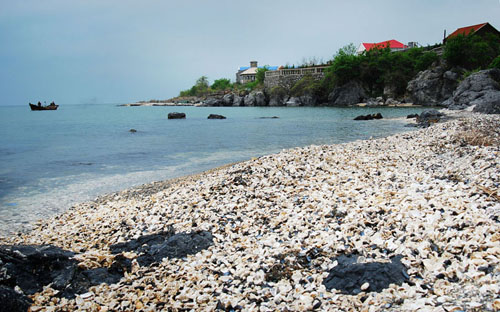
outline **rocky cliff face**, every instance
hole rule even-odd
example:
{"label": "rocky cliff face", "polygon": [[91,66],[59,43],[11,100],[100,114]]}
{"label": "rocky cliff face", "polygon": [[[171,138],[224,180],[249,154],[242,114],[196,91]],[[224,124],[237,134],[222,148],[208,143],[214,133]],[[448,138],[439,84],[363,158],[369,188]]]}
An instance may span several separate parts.
{"label": "rocky cliff face", "polygon": [[339,87],[334,88],[334,90],[329,94],[328,99],[328,104],[331,106],[343,106],[352,105],[363,102],[367,99],[366,93],[363,87],[359,82],[355,81],[351,81]]}
{"label": "rocky cliff face", "polygon": [[472,107],[474,112],[480,112],[490,114],[496,114],[500,113],[500,69],[490,69],[488,70],[483,70],[476,73],[472,74],[461,82],[448,100],[444,101],[442,105],[451,109],[457,110]]}
{"label": "rocky cliff face", "polygon": [[451,97],[458,84],[459,79],[464,71],[459,69],[445,70],[441,65],[421,72],[412,80],[408,83],[407,90],[407,102],[419,105],[435,106],[440,105],[444,101]]}

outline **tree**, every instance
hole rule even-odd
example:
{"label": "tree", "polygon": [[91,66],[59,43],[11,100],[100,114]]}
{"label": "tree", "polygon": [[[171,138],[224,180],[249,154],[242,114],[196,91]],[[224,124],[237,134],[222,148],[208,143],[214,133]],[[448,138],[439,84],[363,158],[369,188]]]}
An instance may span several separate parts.
{"label": "tree", "polygon": [[267,65],[261,68],[258,68],[256,72],[256,80],[258,84],[262,84],[264,83],[265,75],[265,71],[266,73],[269,69],[269,66]]}
{"label": "tree", "polygon": [[214,81],[215,82],[211,85],[211,89],[214,90],[225,90],[233,88],[230,80],[225,78],[221,78]]}
{"label": "tree", "polygon": [[497,57],[500,53],[500,39],[498,35],[492,34],[486,34],[482,36],[472,33],[469,35],[461,35],[448,39],[444,48],[444,58],[451,67],[456,66],[463,67],[469,70],[480,69],[484,69],[488,67],[495,57]]}

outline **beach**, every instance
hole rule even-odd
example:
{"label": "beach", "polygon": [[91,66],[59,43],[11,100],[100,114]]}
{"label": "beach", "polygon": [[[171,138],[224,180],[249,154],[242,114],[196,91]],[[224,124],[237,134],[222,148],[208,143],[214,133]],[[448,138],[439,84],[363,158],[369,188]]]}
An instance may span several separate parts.
{"label": "beach", "polygon": [[[3,244],[41,245],[48,244],[73,252],[81,270],[109,268],[120,259],[129,263],[118,282],[91,286],[73,298],[61,297],[61,291],[49,286],[29,297],[34,301],[30,311],[131,311],[183,310],[304,311],[308,310],[339,311],[496,311],[500,308],[500,273],[498,265],[500,258],[500,177],[500,116],[462,112],[452,114],[451,120],[422,129],[387,137],[332,145],[315,145],[284,150],[278,153],[227,165],[204,173],[149,185],[101,197],[94,201],[79,204],[64,213],[38,223],[31,232],[1,238]],[[155,255],[154,248],[129,250],[129,243],[159,232],[166,236],[200,234],[206,244],[194,246],[194,252],[145,262],[143,254]],[[380,288],[371,280],[357,279],[358,284],[342,289],[332,288],[333,270],[341,265],[348,271],[354,265],[361,275],[369,264],[384,265],[400,261],[394,274],[402,274],[401,281]]]}

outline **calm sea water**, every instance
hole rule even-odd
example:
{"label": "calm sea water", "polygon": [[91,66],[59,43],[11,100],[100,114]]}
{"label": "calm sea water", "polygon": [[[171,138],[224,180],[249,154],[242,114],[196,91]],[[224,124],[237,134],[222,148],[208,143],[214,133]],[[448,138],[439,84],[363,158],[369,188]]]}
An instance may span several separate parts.
{"label": "calm sea water", "polygon": [[[315,144],[330,144],[384,136],[408,130],[403,120],[391,119],[421,112],[421,108],[321,108],[317,107],[275,108],[250,107],[244,108],[160,107],[123,107],[101,104],[97,105],[61,105],[57,111],[31,112],[27,106],[0,106],[0,234],[15,231],[35,220],[45,218],[68,209],[73,204],[94,198],[99,195],[154,181],[166,179],[203,171],[226,163],[243,160],[293,147]],[[352,121],[356,115],[381,112],[385,119],[374,121]],[[179,110],[187,114],[187,120],[167,120],[167,113]],[[227,116],[227,120],[206,120],[210,112]],[[277,115],[280,119],[258,119]],[[130,128],[137,129],[136,133],[129,132]]]}

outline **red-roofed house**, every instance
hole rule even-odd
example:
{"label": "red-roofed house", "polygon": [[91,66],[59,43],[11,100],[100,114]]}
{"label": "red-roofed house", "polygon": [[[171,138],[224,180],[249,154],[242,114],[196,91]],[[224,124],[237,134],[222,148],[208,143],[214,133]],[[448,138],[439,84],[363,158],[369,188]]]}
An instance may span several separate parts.
{"label": "red-roofed house", "polygon": [[465,27],[459,28],[452,33],[443,40],[443,44],[444,43],[449,39],[455,37],[459,35],[468,35],[472,33],[479,35],[483,35],[487,33],[492,33],[500,36],[500,32],[490,24],[488,23],[481,23],[483,24],[479,24]]}
{"label": "red-roofed house", "polygon": [[383,49],[387,47],[388,47],[393,51],[398,51],[403,50],[408,48],[408,46],[396,40],[387,40],[389,41],[385,41],[377,43],[361,43],[357,50],[358,55],[363,53],[363,52],[371,50],[375,48],[376,49]]}

